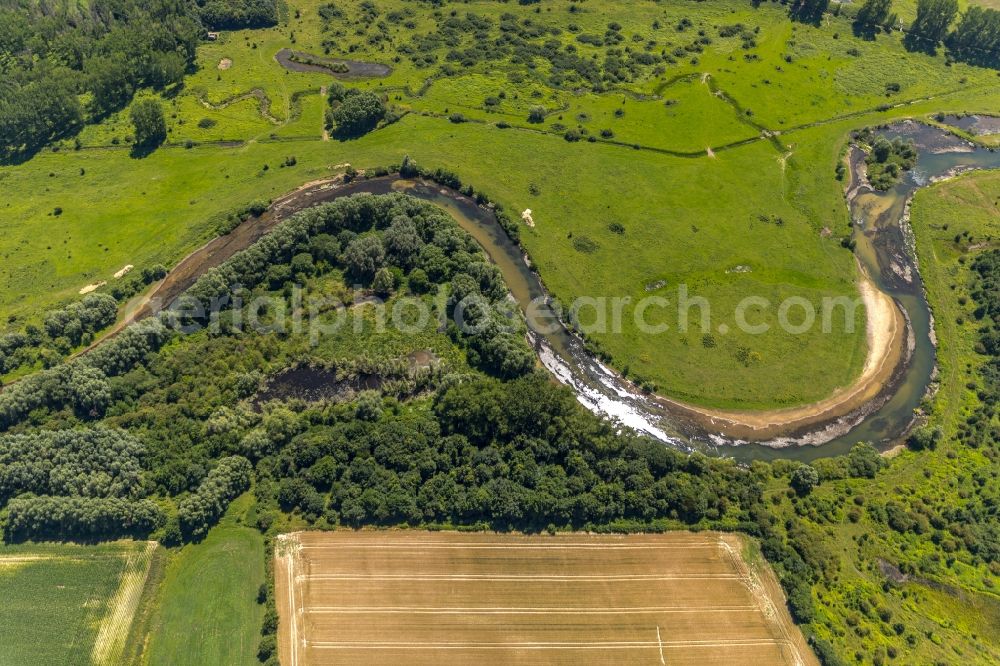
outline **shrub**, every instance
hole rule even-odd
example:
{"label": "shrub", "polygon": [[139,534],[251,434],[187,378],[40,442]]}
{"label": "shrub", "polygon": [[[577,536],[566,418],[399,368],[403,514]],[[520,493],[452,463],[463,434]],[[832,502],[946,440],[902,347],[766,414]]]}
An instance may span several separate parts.
{"label": "shrub", "polygon": [[813,467],[809,465],[801,465],[792,472],[790,480],[791,485],[799,495],[808,495],[819,482],[819,476],[817,470]]}

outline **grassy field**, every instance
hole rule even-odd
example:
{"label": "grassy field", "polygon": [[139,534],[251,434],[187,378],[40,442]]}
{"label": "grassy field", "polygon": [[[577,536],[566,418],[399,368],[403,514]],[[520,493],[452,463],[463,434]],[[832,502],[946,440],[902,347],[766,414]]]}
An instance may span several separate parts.
{"label": "grassy field", "polygon": [[257,589],[264,581],[263,538],[257,530],[240,525],[240,520],[253,502],[249,495],[233,502],[227,514],[201,543],[187,545],[173,555],[160,590],[156,607],[149,625],[149,634],[141,663],[152,665],[255,664],[263,607],[256,602]]}
{"label": "grassy field", "polygon": [[713,533],[623,537],[583,535],[532,536],[410,532],[340,532],[301,532],[279,539],[276,567],[276,597],[282,619],[280,641],[283,664],[404,662],[409,664],[498,663],[551,664],[649,662],[696,665],[709,658],[713,664],[818,664],[769,585],[769,574],[754,571],[741,559],[742,539]]}
{"label": "grassy field", "polygon": [[[893,117],[947,110],[981,111],[996,108],[995,72],[904,51],[896,34],[870,42],[853,39],[847,19],[830,17],[822,27],[792,24],[781,9],[716,0],[690,5],[636,2],[626,17],[600,2],[569,15],[570,2],[555,2],[530,20],[564,30],[553,38],[585,55],[604,56],[606,49],[578,42],[573,34],[602,34],[612,18],[630,43],[670,52],[706,34],[710,42],[702,51],[599,95],[554,86],[544,70],[510,62],[420,68],[396,50],[436,28],[438,17],[397,0],[377,3],[384,16],[409,10],[407,21],[390,20],[385,38],[372,41],[354,33],[355,25],[334,22],[325,32],[313,2],[290,2],[289,22],[270,29],[231,32],[199,48],[198,70],[166,102],[172,144],[139,161],[128,156],[126,110],[83,132],[79,152],[68,143],[18,166],[0,167],[0,194],[7,232],[0,241],[0,318],[32,319],[46,308],[74,298],[82,286],[107,279],[123,265],[172,264],[215,233],[227,214],[254,199],[270,198],[351,164],[361,168],[398,162],[407,154],[425,166],[449,168],[515,212],[531,207],[537,224],[522,239],[552,293],[567,303],[578,297],[666,297],[676,303],[679,285],[712,302],[712,345],[699,329],[682,335],[669,308],[658,323],[672,325],[664,335],[644,334],[627,315],[620,333],[594,333],[592,337],[629,375],[654,382],[664,394],[706,405],[733,408],[765,408],[814,402],[851,381],[861,369],[866,349],[860,308],[850,330],[785,334],[775,326],[775,307],[760,316],[773,327],[766,335],[748,335],[733,325],[734,307],[747,294],[778,302],[793,295],[818,305],[823,297],[856,296],[854,260],[838,243],[848,216],[833,170],[850,129]],[[382,91],[404,119],[359,140],[323,141],[321,88],[333,80],[327,74],[286,72],[272,57],[285,46],[320,54],[333,35],[340,51],[393,66],[390,76],[350,84]],[[473,1],[459,8],[498,21],[509,6]],[[719,27],[739,23],[754,34],[755,48],[743,50],[740,36],[719,37]],[[564,141],[566,128],[613,135],[594,143]],[[528,109],[539,104],[549,112],[543,124],[528,123]],[[346,21],[358,18],[357,3],[344,4]],[[760,138],[762,128],[782,133],[776,142]],[[439,64],[448,62],[448,47],[434,49]],[[900,93],[886,97],[887,83],[900,83]],[[450,123],[447,115],[458,112],[470,122]],[[750,145],[726,149],[726,145],[757,137]],[[624,226],[624,235],[608,231],[611,224]],[[298,166],[279,167],[291,155]],[[646,287],[663,282],[654,295]],[[686,18],[692,27],[675,29]]]}
{"label": "grassy field", "polygon": [[0,644],[0,663],[29,666],[55,664],[117,664],[125,650],[134,614],[143,591],[154,544],[119,542],[95,546],[33,544],[0,547],[0,597],[4,599],[0,612],[0,626],[4,627],[4,636]]}

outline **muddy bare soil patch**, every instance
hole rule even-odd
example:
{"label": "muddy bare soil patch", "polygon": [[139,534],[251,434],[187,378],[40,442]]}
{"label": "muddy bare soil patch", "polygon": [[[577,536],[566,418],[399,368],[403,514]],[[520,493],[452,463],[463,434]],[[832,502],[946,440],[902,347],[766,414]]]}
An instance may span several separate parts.
{"label": "muddy bare soil patch", "polygon": [[340,78],[380,78],[388,76],[392,72],[392,68],[384,64],[324,57],[285,48],[276,53],[275,60],[283,67],[291,71],[304,73],[315,72],[323,73]]}
{"label": "muddy bare soil patch", "polygon": [[304,366],[286,370],[270,378],[262,390],[253,398],[252,403],[255,410],[259,410],[263,404],[272,401],[285,401],[295,399],[311,402],[333,401],[345,399],[359,391],[379,389],[384,380],[381,376],[370,374],[360,374],[354,377],[338,379],[337,370]]}

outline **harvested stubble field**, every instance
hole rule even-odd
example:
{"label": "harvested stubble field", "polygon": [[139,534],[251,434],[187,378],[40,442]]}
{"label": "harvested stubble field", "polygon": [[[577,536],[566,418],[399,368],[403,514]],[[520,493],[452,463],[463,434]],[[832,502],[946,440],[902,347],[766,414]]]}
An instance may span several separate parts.
{"label": "harvested stubble field", "polygon": [[467,664],[472,663],[587,664],[817,664],[785,610],[780,591],[770,572],[747,563],[742,556],[744,543],[739,536],[713,533],[629,536],[561,535],[555,537],[483,534],[367,531],[287,534],[277,543],[276,592],[281,619],[279,645],[283,664]]}

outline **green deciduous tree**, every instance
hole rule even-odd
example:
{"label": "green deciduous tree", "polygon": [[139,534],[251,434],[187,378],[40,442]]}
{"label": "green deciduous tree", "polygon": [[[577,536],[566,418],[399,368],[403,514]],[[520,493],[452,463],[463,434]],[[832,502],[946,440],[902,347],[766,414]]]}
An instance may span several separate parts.
{"label": "green deciduous tree", "polygon": [[344,100],[331,114],[335,129],[335,134],[342,138],[356,137],[366,133],[374,128],[385,115],[385,106],[378,94],[368,91],[348,95]]}
{"label": "green deciduous tree", "polygon": [[160,103],[152,99],[145,99],[137,102],[133,105],[130,114],[135,133],[135,145],[142,148],[149,149],[157,147],[166,139],[167,133],[166,120]]}
{"label": "green deciduous tree", "polygon": [[809,465],[802,465],[794,470],[791,475],[790,483],[799,495],[808,495],[819,482],[819,475],[816,469]]}
{"label": "green deciduous tree", "polygon": [[941,42],[947,35],[951,24],[957,15],[958,9],[957,0],[918,0],[916,17],[911,26],[904,42],[911,50],[923,50],[934,51]]}
{"label": "green deciduous tree", "polygon": [[373,278],[377,270],[383,266],[385,259],[385,253],[382,242],[377,236],[367,234],[358,237],[349,243],[345,251],[343,259],[350,275],[358,279],[369,280]]}
{"label": "green deciduous tree", "polygon": [[957,58],[972,63],[995,66],[1000,62],[1000,11],[971,5],[963,15],[961,20],[948,41],[948,46]]}
{"label": "green deciduous tree", "polygon": [[894,25],[897,19],[896,15],[892,11],[892,0],[867,0],[858,12],[854,25],[855,33],[867,39],[873,39],[876,33],[883,28],[887,29]]}

